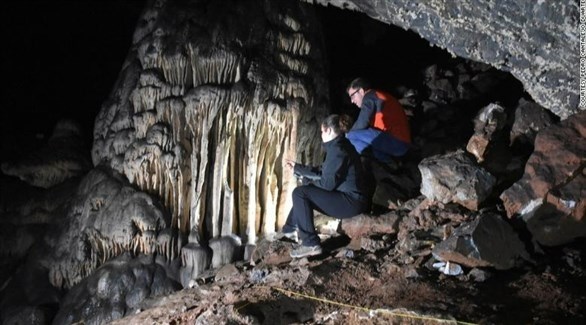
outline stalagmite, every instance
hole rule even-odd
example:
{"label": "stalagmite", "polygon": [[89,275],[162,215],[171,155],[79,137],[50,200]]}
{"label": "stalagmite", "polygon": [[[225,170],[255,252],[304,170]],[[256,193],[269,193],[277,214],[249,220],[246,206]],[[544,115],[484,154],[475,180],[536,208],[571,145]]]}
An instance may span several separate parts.
{"label": "stalagmite", "polygon": [[[170,215],[169,231],[156,230],[157,236],[146,234],[123,245],[116,241],[101,243],[97,261],[127,249],[137,252],[155,250],[170,260],[180,251],[185,264],[192,264],[200,258],[195,251],[220,238],[241,238],[247,244],[255,244],[258,237],[274,232],[282,225],[290,208],[290,193],[295,185],[291,171],[284,169],[284,159],[290,159],[309,164],[318,164],[321,159],[318,122],[326,115],[327,90],[319,30],[312,8],[306,4],[294,2],[278,5],[254,0],[246,3],[230,0],[231,11],[221,10],[221,15],[211,14],[219,4],[209,2],[211,12],[199,12],[189,5],[195,1],[173,5],[186,8],[181,14],[168,19],[169,4],[165,1],[154,3],[145,10],[135,34],[133,45],[115,88],[97,118],[92,157],[95,165],[102,164],[122,173],[135,187],[158,198]],[[183,250],[181,238],[189,233],[201,239]]]}

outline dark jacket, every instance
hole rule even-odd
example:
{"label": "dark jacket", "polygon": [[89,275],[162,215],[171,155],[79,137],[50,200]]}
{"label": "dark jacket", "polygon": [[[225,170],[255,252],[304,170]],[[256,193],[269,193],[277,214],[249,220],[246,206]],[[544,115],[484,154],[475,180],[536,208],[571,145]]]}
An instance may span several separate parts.
{"label": "dark jacket", "polygon": [[361,161],[359,156],[354,147],[347,138],[342,135],[334,139],[323,144],[324,148],[326,152],[326,156],[321,168],[318,168],[296,164],[294,168],[295,174],[302,176],[306,179],[310,180],[310,183],[325,190],[343,192],[356,199],[364,199],[365,187]]}

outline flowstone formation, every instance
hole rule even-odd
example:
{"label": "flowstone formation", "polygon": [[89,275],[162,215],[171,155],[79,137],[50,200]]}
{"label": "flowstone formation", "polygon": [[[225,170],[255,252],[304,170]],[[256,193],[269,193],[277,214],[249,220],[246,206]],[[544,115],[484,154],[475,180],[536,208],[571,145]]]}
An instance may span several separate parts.
{"label": "flowstone formation", "polygon": [[194,1],[152,1],[143,13],[134,36],[133,43],[116,85],[96,119],[92,155],[94,165],[105,165],[121,173],[142,190],[159,197],[172,216],[171,227],[183,234],[195,232],[190,238],[208,239],[235,234],[243,238],[245,243],[254,243],[258,235],[274,232],[284,221],[290,207],[286,203],[288,194],[294,186],[291,175],[284,168],[284,159],[295,159],[300,162],[315,164],[321,159],[317,122],[326,115],[327,91],[318,25],[311,6],[300,2],[242,1]]}
{"label": "flowstone formation", "polygon": [[316,3],[360,11],[377,20],[414,31],[434,45],[444,48],[457,56],[487,63],[500,70],[509,72],[522,82],[526,90],[534,100],[560,117],[564,119],[586,107],[578,107],[578,99],[579,79],[576,67],[578,62],[578,23],[579,17],[578,2],[535,1],[529,0],[502,0],[490,1],[472,0],[449,2],[437,0],[421,2],[401,0],[389,0],[372,2],[363,0],[317,0]]}
{"label": "flowstone formation", "polygon": [[58,232],[48,234],[48,242],[52,249],[52,254],[43,265],[49,269],[49,281],[57,288],[69,288],[89,275],[99,266],[110,259],[129,251],[134,255],[155,253],[155,251],[169,251],[161,247],[168,246],[168,241],[164,240],[164,233],[159,234],[170,225],[160,206],[150,196],[131,187],[122,177],[102,168],[95,168],[82,180],[61,224]]}

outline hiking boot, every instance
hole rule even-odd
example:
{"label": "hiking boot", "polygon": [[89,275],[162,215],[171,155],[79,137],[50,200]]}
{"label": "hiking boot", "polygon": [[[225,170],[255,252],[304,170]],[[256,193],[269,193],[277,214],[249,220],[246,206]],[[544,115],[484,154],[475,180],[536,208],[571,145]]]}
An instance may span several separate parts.
{"label": "hiking boot", "polygon": [[278,232],[276,233],[274,238],[278,240],[292,241],[293,242],[298,243],[299,241],[298,235],[297,231],[293,231],[291,232]]}
{"label": "hiking boot", "polygon": [[300,246],[290,252],[290,256],[293,258],[300,258],[310,256],[318,255],[322,254],[322,249],[320,245],[316,245],[314,246]]}

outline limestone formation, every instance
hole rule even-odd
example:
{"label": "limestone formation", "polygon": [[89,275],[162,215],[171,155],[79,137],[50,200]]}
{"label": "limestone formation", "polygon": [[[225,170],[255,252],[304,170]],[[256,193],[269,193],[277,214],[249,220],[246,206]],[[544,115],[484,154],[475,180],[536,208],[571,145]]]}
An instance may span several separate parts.
{"label": "limestone formation", "polygon": [[191,0],[179,3],[168,1],[153,1],[145,10],[136,29],[132,46],[118,81],[96,120],[92,156],[94,164],[103,164],[121,173],[135,186],[158,197],[173,216],[170,226],[184,235],[193,230],[204,240],[235,234],[246,243],[254,243],[258,235],[272,233],[284,223],[289,207],[286,202],[294,184],[292,176],[284,167],[284,158],[317,165],[321,157],[317,123],[326,113],[327,85],[325,81],[319,28],[311,6],[300,2],[220,1]]}
{"label": "limestone formation", "polygon": [[154,253],[157,249],[157,236],[160,231],[168,227],[169,221],[159,205],[149,195],[135,190],[120,175],[116,175],[102,168],[95,168],[83,179],[76,194],[61,221],[58,231],[50,233],[48,237],[48,244],[52,249],[51,255],[41,262],[49,271],[49,278],[52,284],[59,288],[70,288],[92,273],[96,268],[110,259],[127,252],[134,255]]}
{"label": "limestone formation", "polygon": [[177,286],[167,276],[163,267],[155,262],[152,255],[144,255],[139,258],[133,259],[126,253],[110,261],[102,266],[94,273],[72,288],[63,299],[61,307],[52,324],[69,324],[78,323],[99,325],[133,314],[140,310],[141,303],[148,298],[169,294],[175,291]]}
{"label": "limestone formation", "polygon": [[563,119],[586,107],[578,107],[579,78],[577,72],[579,31],[577,27],[579,18],[578,2],[567,2],[521,0],[501,0],[493,1],[471,0],[452,2],[437,0],[422,2],[415,2],[403,0],[389,0],[372,2],[363,0],[318,0],[313,2],[324,5],[329,4],[342,8],[360,11],[377,20],[414,31],[433,45],[441,47],[460,57],[487,63],[501,70],[510,72],[523,83],[524,87],[534,100]]}

